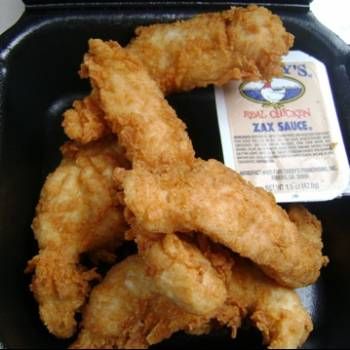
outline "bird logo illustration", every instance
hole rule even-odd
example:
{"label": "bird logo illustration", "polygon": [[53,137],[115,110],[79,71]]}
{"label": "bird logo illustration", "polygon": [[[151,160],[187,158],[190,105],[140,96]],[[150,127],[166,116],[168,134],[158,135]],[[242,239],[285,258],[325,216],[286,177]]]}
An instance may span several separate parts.
{"label": "bird logo illustration", "polygon": [[266,82],[260,92],[261,92],[262,97],[271,104],[274,105],[279,104],[281,100],[282,101],[285,96],[286,92],[286,88],[285,87],[275,88],[273,87],[271,82]]}
{"label": "bird logo illustration", "polygon": [[304,94],[305,90],[305,86],[299,81],[293,78],[289,77],[285,77],[281,78],[275,78],[271,81],[263,82],[263,81],[243,83],[240,85],[239,90],[242,96],[250,101],[258,103],[265,107],[271,107],[278,108],[283,107],[284,104],[294,101],[299,98]]}

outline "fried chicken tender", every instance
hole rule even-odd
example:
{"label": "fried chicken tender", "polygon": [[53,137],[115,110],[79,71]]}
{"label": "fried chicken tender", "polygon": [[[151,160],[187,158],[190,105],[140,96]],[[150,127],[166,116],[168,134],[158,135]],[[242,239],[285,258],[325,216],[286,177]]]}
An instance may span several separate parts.
{"label": "fried chicken tender", "polygon": [[[132,55],[136,55],[159,86],[163,93],[168,94],[175,91],[187,91],[197,87],[204,87],[210,84],[221,85],[233,79],[241,79],[245,80],[264,79],[268,80],[281,74],[281,55],[286,54],[293,43],[293,35],[286,32],[280,19],[265,8],[251,5],[246,8],[235,7],[225,11],[198,15],[189,20],[140,27],[136,29],[136,36],[126,48]],[[102,137],[107,131],[102,117],[103,113],[98,107],[96,103],[90,103],[92,98],[88,97],[82,101],[76,101],[71,109],[64,114],[63,126],[67,135],[72,139],[85,143]]]}
{"label": "fried chicken tender", "polygon": [[302,305],[298,296],[294,291],[278,286],[258,270],[249,262],[221,252],[207,249],[206,253],[221,272],[228,286],[229,294],[227,301],[218,311],[206,316],[199,316],[188,313],[165,297],[159,294],[153,279],[147,273],[147,268],[139,255],[131,256],[111,269],[101,284],[94,288],[91,294],[89,302],[83,314],[82,330],[77,340],[71,347],[76,349],[91,348],[146,348],[167,338],[177,331],[183,330],[189,333],[198,335],[208,333],[214,326],[213,322],[232,328],[232,337],[235,337],[243,317],[250,317],[253,323],[262,331],[265,343],[271,348],[296,348],[302,344],[312,329],[312,323],[308,314]]}
{"label": "fried chicken tender", "polygon": [[[194,152],[188,136],[184,130],[185,126],[177,117],[175,111],[169,106],[155,82],[151,79],[140,62],[115,43],[105,43],[100,40],[89,40],[90,52],[85,56],[82,71],[91,78],[107,120],[118,137],[119,142],[125,147],[127,156],[131,160],[133,166],[167,166],[172,163],[182,161],[186,164],[190,164],[194,158]],[[202,314],[217,308],[226,300],[226,290],[221,280],[215,275],[215,271],[202,269],[198,270],[200,263],[209,269],[210,263],[205,261],[200,252],[186,251],[186,246],[177,245],[180,254],[187,254],[195,259],[189,266],[184,263],[175,265],[167,264],[161,268],[162,273],[159,277],[159,285],[164,285],[163,292],[172,296],[173,300],[182,305],[185,309]],[[193,279],[192,285],[197,282],[196,295],[186,290],[185,284],[169,284],[166,279],[181,274]],[[163,256],[162,264],[169,257],[162,252],[163,246],[156,244],[150,250],[159,257]],[[157,140],[167,139],[166,143],[157,143]],[[203,301],[199,296],[210,296]]]}
{"label": "fried chicken tender", "polygon": [[48,176],[41,192],[40,199],[36,209],[36,216],[33,221],[32,227],[39,246],[39,253],[28,264],[27,271],[34,271],[31,288],[38,303],[41,318],[51,333],[61,338],[67,338],[73,335],[76,325],[75,314],[82,306],[89,292],[89,281],[98,277],[94,269],[87,270],[79,264],[79,258],[82,253],[99,249],[111,249],[118,246],[124,238],[124,233],[127,228],[118,199],[112,176],[113,169],[117,166],[128,167],[128,163],[125,159],[124,154],[114,137],[84,146],[80,146],[74,143],[67,143],[62,147],[63,159],[55,171]]}
{"label": "fried chicken tender", "polygon": [[219,242],[244,257],[251,259],[268,275],[282,285],[295,288],[307,285],[315,282],[326,259],[322,256],[321,227],[316,223],[314,233],[304,229],[307,224],[294,225],[284,210],[276,204],[273,196],[262,189],[256,188],[234,172],[215,160],[204,161],[199,159],[190,168],[177,166],[164,171],[158,172],[142,168],[135,168],[129,171],[116,169],[115,174],[118,183],[122,183],[125,204],[134,217],[129,215],[129,220],[132,225],[154,233],[189,232],[201,232],[209,237],[215,242]]}
{"label": "fried chicken tender", "polygon": [[[84,63],[82,70],[88,73],[96,87],[102,108],[106,113],[106,118],[118,136],[119,141],[125,148],[128,156],[132,161],[133,166],[147,166],[167,165],[181,160],[185,163],[191,163],[194,158],[194,152],[188,136],[184,131],[185,126],[176,116],[175,112],[167,103],[157,85],[149,78],[148,74],[141,64],[115,43],[104,43],[100,40],[91,40],[89,54],[85,56]],[[203,269],[199,271],[193,268],[198,267],[200,263],[209,268],[211,264],[198,252],[186,251],[185,246],[178,245],[177,248],[182,248],[181,253],[187,254],[197,259],[196,266],[194,261],[188,266],[184,263],[176,265],[166,265],[167,269],[162,267],[163,275],[159,276],[160,284],[170,288],[162,288],[164,292],[172,296],[175,302],[179,303],[188,310],[201,314],[211,311],[219,306],[226,300],[226,290],[221,280],[215,275],[215,271]],[[185,285],[171,285],[165,280],[171,276],[182,274],[198,282],[196,295],[190,294]],[[159,257],[167,258],[161,245],[155,244],[151,250]],[[164,138],[168,139],[167,143],[154,143]],[[198,296],[211,296],[203,300]]]}
{"label": "fried chicken tender", "polygon": [[224,283],[208,259],[206,259],[198,248],[180,239],[174,234],[168,234],[164,236],[155,235],[151,238],[143,233],[136,236],[139,253],[143,258],[147,267],[147,273],[151,275],[159,293],[167,297],[184,310],[197,315],[206,315],[211,313],[221,307],[224,303],[227,297],[227,291]]}
{"label": "fried chicken tender", "polygon": [[133,168],[125,178],[116,171],[116,179],[124,190],[125,204],[135,217],[135,223],[146,231],[157,233],[167,233],[197,231],[202,232],[233,250],[257,263],[268,275],[284,285],[295,288],[313,283],[319,275],[320,269],[324,262],[321,252],[321,243],[316,245],[299,232],[287,215],[276,203],[272,195],[247,183],[237,174],[214,160],[207,162],[195,160],[192,145],[182,123],[163,97],[160,90],[137,59],[116,43],[97,40],[89,40],[89,53],[85,56],[82,70],[85,76],[90,77],[98,95],[107,120],[123,145]]}
{"label": "fried chicken tender", "polygon": [[[232,307],[238,307],[240,311],[240,318],[249,318],[252,324],[260,330],[263,336],[263,342],[271,349],[294,349],[302,346],[313,329],[313,325],[310,316],[303,306],[297,293],[293,290],[282,287],[268,277],[263,273],[250,261],[231,254],[228,250],[217,244],[210,242],[208,238],[202,235],[198,235],[197,242],[204,254],[221,275],[227,286],[228,290],[228,297],[224,306],[215,316],[217,321],[222,325],[229,326],[232,330],[232,337],[236,336],[238,320],[236,319],[231,320],[232,316]],[[299,216],[299,223],[303,222],[303,218]],[[302,209],[305,213],[307,209]]]}
{"label": "fried chicken tender", "polygon": [[136,28],[136,36],[126,48],[137,55],[148,70],[153,79],[158,83],[162,91],[166,94],[176,91],[187,91],[197,87],[204,87],[210,84],[221,85],[233,79],[255,80],[264,79],[269,80],[273,77],[282,74],[281,56],[287,53],[294,41],[294,36],[286,31],[280,18],[265,8],[252,5],[246,8],[236,7],[221,12],[201,14],[196,16],[191,19],[172,23],[158,24]]}
{"label": "fried chicken tender", "polygon": [[176,112],[170,107],[156,83],[152,80],[140,61],[121,47],[115,42],[104,42],[98,39],[89,40],[89,51],[85,56],[81,71],[84,76],[90,78],[99,96],[100,106],[105,113],[105,117],[113,132],[117,134],[120,144],[125,147],[128,159],[132,160],[133,166],[144,165],[155,167],[171,164],[177,162],[191,163],[195,157],[191,142],[185,130],[185,124],[176,116]]}
{"label": "fried chicken tender", "polygon": [[[129,257],[109,271],[102,283],[92,290],[89,302],[83,313],[82,330],[72,348],[146,348],[150,345],[169,337],[175,332],[181,330],[195,330],[202,329],[202,317],[187,313],[173,303],[167,298],[159,294],[153,280],[147,273],[147,268],[140,256],[136,255]],[[209,332],[208,324],[203,328]]]}

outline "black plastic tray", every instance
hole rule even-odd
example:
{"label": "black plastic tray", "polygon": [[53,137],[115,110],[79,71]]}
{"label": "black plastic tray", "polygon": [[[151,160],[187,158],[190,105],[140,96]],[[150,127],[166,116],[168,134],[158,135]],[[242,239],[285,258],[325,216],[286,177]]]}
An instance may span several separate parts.
{"label": "black plastic tray", "polygon": [[[36,304],[28,288],[29,279],[23,272],[27,261],[37,250],[30,227],[41,186],[48,172],[53,170],[59,160],[59,147],[65,139],[60,123],[62,113],[74,99],[89,92],[89,84],[78,78],[77,71],[90,37],[118,40],[122,44],[127,44],[136,25],[185,18],[199,12],[223,9],[229,7],[229,1],[212,4],[207,2],[186,4],[182,2],[159,3],[151,5],[126,3],[97,5],[89,2],[89,6],[80,7],[75,4],[55,5],[53,0],[49,6],[42,5],[43,1],[28,1],[31,5],[16,25],[0,37],[0,277],[0,345],[13,348],[63,347],[68,344],[49,335],[39,319]],[[350,346],[350,223],[350,198],[342,198],[328,202],[308,204],[310,208],[322,220],[324,227],[325,252],[330,256],[331,263],[323,272],[317,284],[300,291],[313,317],[315,329],[304,348],[337,348]],[[273,6],[274,11],[281,15],[287,29],[296,36],[295,48],[300,49],[323,61],[327,66],[346,147],[350,151],[350,50],[343,42],[317,22],[305,7],[284,5]],[[222,160],[213,89],[205,88],[188,93],[171,96],[170,101],[187,124],[198,155],[205,159],[212,157]],[[157,348],[175,349],[184,348],[261,348],[261,338],[257,332],[243,329],[239,332],[237,340],[231,340],[225,331],[202,337],[191,337],[180,334],[161,344]]]}

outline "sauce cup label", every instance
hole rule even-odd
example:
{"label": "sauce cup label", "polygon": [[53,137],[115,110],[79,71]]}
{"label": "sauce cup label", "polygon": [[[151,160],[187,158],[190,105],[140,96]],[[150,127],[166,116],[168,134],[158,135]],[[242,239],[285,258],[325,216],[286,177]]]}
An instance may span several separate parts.
{"label": "sauce cup label", "polygon": [[284,59],[284,75],[271,81],[241,82],[234,81],[215,89],[216,102],[220,133],[225,164],[239,172],[244,178],[256,185],[274,193],[278,202],[314,201],[327,200],[340,196],[346,188],[349,181],[349,167],[325,67],[320,61],[300,51],[292,51]]}

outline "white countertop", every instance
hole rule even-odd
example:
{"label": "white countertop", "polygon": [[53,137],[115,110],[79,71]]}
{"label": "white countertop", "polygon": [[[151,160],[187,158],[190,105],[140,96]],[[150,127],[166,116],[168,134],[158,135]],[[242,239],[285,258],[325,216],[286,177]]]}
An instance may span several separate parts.
{"label": "white countertop", "polygon": [[22,1],[20,0],[0,0],[0,34],[15,23],[22,13],[24,9],[24,5]]}

